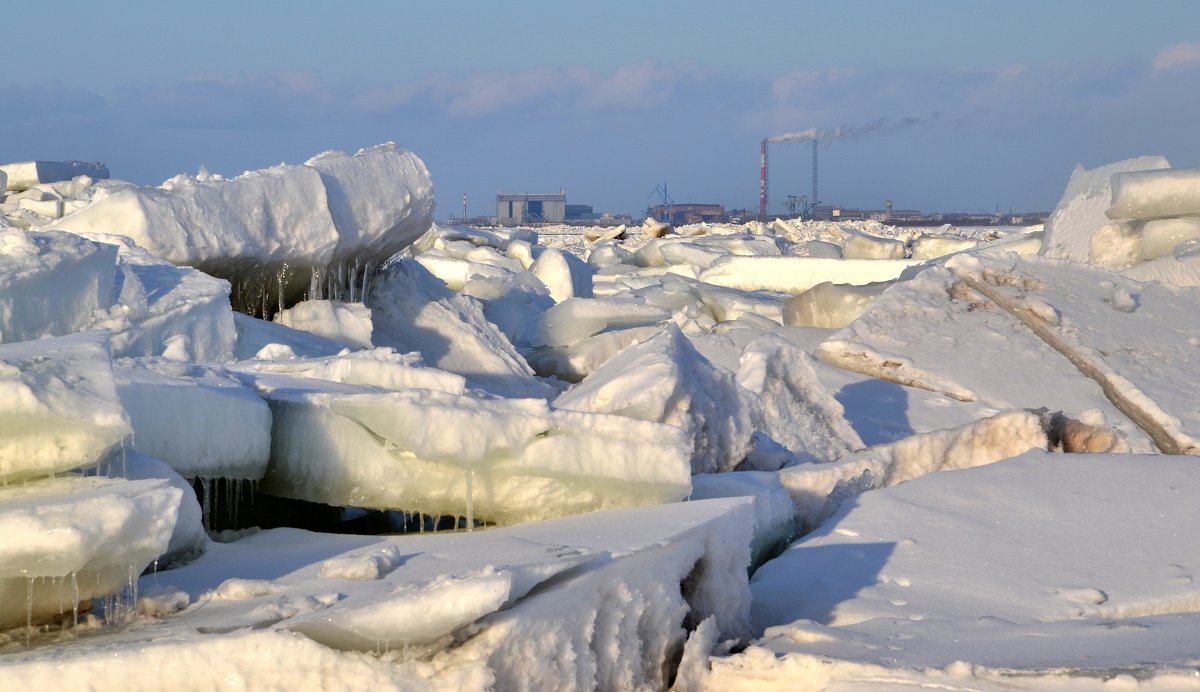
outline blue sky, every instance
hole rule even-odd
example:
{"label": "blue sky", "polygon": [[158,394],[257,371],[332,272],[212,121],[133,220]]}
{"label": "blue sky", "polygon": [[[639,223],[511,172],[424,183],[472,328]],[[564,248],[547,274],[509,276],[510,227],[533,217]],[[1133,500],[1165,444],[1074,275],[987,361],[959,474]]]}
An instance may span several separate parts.
{"label": "blue sky", "polygon": [[[8,64],[0,80],[0,159],[104,159],[115,176],[148,185],[200,166],[228,175],[333,149],[351,150],[394,139],[427,161],[438,193],[439,219],[460,211],[462,193],[468,193],[471,214],[491,214],[496,191],[568,191],[568,201],[635,215],[649,203],[654,186],[666,182],[674,200],[757,207],[759,140],[803,128],[860,128],[882,122],[876,133],[821,145],[821,198],[827,202],[875,209],[891,198],[897,207],[935,210],[1050,209],[1077,162],[1089,167],[1136,155],[1163,154],[1178,167],[1200,166],[1200,2],[711,2],[233,2],[214,0],[202,3],[124,2],[29,3],[6,15],[3,43]],[[788,195],[810,192],[809,146],[783,143],[771,147],[772,210]]]}

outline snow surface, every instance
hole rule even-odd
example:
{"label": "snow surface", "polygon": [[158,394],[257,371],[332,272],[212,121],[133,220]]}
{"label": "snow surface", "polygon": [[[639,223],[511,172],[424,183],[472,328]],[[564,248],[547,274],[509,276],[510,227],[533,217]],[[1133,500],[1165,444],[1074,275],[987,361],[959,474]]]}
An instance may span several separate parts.
{"label": "snow surface", "polygon": [[[895,228],[876,222],[800,222],[519,229],[435,227],[428,174],[417,157],[388,145],[224,179],[205,171],[149,188],[81,176],[6,195],[0,213],[0,498],[0,623],[0,688],[33,688],[676,689],[945,687],[1194,688],[1193,465],[1170,455],[1200,451],[1192,372],[1200,331],[1194,171],[1174,171],[1156,156],[1076,172],[1046,228]],[[320,533],[256,523],[344,531],[406,531],[398,536]]]}

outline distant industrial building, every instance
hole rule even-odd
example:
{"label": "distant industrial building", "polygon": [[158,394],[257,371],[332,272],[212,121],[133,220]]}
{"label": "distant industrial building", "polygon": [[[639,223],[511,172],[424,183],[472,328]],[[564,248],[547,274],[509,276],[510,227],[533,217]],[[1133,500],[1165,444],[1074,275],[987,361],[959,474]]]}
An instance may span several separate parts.
{"label": "distant industrial building", "polygon": [[565,204],[565,218],[568,222],[573,221],[590,220],[600,218],[594,213],[593,205],[576,204]]}
{"label": "distant industrial building", "polygon": [[563,223],[566,219],[566,193],[561,191],[557,193],[523,193],[519,194],[497,193],[496,200],[496,216],[498,225],[505,226],[538,223]]}
{"label": "distant industrial building", "polygon": [[674,225],[682,225],[700,223],[717,223],[726,221],[726,215],[723,205],[711,204],[679,204],[659,205],[651,208],[648,214],[657,220],[666,221]]}

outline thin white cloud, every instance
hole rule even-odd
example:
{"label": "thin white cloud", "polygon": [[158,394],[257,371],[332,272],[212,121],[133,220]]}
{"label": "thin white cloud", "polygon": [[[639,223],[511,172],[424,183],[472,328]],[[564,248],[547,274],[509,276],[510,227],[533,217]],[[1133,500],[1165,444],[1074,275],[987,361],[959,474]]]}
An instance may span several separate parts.
{"label": "thin white cloud", "polygon": [[1152,61],[1152,67],[1155,72],[1161,72],[1191,69],[1200,67],[1200,42],[1183,42],[1168,47],[1160,51]]}

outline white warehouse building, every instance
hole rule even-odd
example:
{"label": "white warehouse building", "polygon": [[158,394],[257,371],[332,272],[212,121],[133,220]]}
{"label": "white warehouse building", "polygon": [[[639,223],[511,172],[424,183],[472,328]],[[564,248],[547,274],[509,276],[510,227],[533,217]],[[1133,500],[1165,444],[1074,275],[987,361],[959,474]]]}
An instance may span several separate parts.
{"label": "white warehouse building", "polygon": [[496,200],[496,218],[499,225],[515,225],[533,223],[563,223],[566,215],[566,193],[561,191],[557,193],[523,193],[519,194],[497,193]]}

